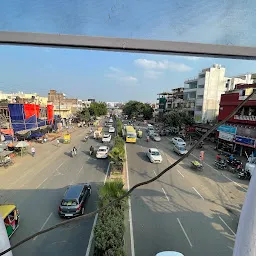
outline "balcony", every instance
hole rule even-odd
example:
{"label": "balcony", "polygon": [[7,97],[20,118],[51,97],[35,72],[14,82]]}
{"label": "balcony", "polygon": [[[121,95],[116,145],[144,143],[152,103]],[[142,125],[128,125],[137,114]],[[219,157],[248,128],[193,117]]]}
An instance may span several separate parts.
{"label": "balcony", "polygon": [[247,121],[256,121],[256,116],[252,116],[238,115],[234,115],[234,119],[236,120]]}
{"label": "balcony", "polygon": [[185,83],[186,84],[190,83],[197,82],[197,77],[196,77],[194,78],[193,78],[185,80],[184,84]]}

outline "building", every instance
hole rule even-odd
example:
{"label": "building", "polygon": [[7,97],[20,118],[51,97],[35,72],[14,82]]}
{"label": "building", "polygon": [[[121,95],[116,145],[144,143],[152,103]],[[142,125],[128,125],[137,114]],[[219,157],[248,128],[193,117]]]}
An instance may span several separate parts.
{"label": "building", "polygon": [[[235,151],[240,155],[245,154],[249,155],[256,147],[256,96],[254,95],[234,116],[230,118],[226,124],[218,128],[218,142],[224,145],[228,144],[234,152]],[[227,91],[226,93],[221,95],[220,105],[219,112],[218,121],[222,120],[228,115],[249,95],[256,89],[256,84],[239,84],[232,90]]]}
{"label": "building", "polygon": [[183,108],[183,94],[184,88],[180,87],[178,88],[172,89],[172,91],[171,92],[167,92],[159,93],[158,95],[155,112],[155,115],[159,115],[160,118],[165,112],[170,110],[179,108],[179,109]]}
{"label": "building", "polygon": [[252,83],[254,78],[255,74],[249,74],[232,77],[225,77],[225,68],[218,64],[214,64],[212,67],[204,69],[200,72],[196,78],[185,80],[184,99],[184,108],[193,116],[196,123],[201,123],[212,122],[216,121],[219,109],[221,94],[225,93],[225,91],[234,89],[237,83],[243,83],[247,84]]}
{"label": "building", "polygon": [[50,90],[50,91],[48,94],[48,102],[53,104],[54,108],[54,113],[55,115],[59,115],[63,118],[71,118],[78,110],[82,108],[82,105],[83,107],[81,100],[79,103],[78,99],[72,98],[67,98],[65,94],[63,93],[58,92],[55,90]]}
{"label": "building", "polygon": [[0,92],[0,101],[2,101],[6,100],[8,104],[9,103],[19,103],[28,104],[30,103],[39,104],[46,107],[47,106],[48,98],[49,97],[43,97],[36,93],[25,93],[21,92],[13,93],[8,93]]}

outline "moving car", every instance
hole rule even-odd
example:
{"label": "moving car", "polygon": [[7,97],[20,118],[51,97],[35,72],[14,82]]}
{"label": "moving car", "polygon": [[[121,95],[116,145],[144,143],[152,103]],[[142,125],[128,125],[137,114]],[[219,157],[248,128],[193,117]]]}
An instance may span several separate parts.
{"label": "moving car", "polygon": [[183,155],[187,153],[188,152],[185,147],[185,146],[178,144],[176,144],[175,146],[174,144],[173,151],[180,155]]}
{"label": "moving car", "polygon": [[111,135],[109,134],[104,134],[102,138],[102,142],[104,143],[105,142],[110,142],[111,140]]}
{"label": "moving car", "polygon": [[85,211],[85,205],[88,199],[91,194],[91,185],[87,183],[83,184],[81,184],[73,185],[69,186],[65,193],[61,202],[59,208],[58,212],[60,217],[74,217],[79,215],[83,215]]}
{"label": "moving car", "polygon": [[114,133],[115,132],[115,128],[113,127],[109,127],[109,133]]}
{"label": "moving car", "polygon": [[109,123],[113,123],[113,119],[111,117],[109,120]]}
{"label": "moving car", "polygon": [[162,140],[161,139],[160,135],[156,133],[151,133],[153,134],[150,134],[151,139],[158,142]]}
{"label": "moving car", "polygon": [[151,163],[161,163],[162,161],[162,157],[159,151],[157,150],[159,149],[153,148],[149,148],[146,154],[147,154],[147,156],[149,159]]}
{"label": "moving car", "polygon": [[96,158],[100,158],[105,159],[108,157],[109,149],[110,148],[106,146],[103,146],[99,147],[99,148],[96,153]]}
{"label": "moving car", "polygon": [[176,137],[172,138],[172,143],[176,145],[181,145],[179,146],[183,145],[181,146],[186,146],[186,142],[181,138],[179,137]]}
{"label": "moving car", "polygon": [[174,251],[162,251],[164,252],[160,252],[155,255],[156,256],[184,256],[182,253]]}

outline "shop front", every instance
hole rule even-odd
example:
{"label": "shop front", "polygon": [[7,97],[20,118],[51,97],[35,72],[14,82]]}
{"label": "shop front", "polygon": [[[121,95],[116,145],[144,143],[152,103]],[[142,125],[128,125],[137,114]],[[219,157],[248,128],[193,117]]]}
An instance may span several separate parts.
{"label": "shop front", "polygon": [[238,153],[240,156],[245,155],[247,157],[249,157],[254,151],[256,147],[256,139],[254,138],[245,137],[237,135],[235,138],[234,143],[235,143],[234,147],[234,151]]}
{"label": "shop front", "polygon": [[228,125],[222,125],[217,128],[218,133],[218,138],[216,148],[228,153],[233,153],[234,151],[234,140],[236,135],[237,129],[236,127]]}

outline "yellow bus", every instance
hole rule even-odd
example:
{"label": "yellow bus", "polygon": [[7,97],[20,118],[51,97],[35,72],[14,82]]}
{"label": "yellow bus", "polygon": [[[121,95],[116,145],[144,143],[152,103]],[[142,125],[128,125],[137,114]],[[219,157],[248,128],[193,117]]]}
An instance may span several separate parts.
{"label": "yellow bus", "polygon": [[125,129],[125,141],[129,143],[136,143],[137,136],[136,131],[133,126],[126,126]]}

